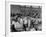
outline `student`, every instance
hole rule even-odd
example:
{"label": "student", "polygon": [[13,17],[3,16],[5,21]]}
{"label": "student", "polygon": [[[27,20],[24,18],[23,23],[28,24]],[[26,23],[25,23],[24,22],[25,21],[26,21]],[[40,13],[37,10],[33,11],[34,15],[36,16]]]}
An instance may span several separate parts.
{"label": "student", "polygon": [[23,21],[23,25],[25,32],[27,27],[28,27],[27,19],[28,18],[24,17]]}

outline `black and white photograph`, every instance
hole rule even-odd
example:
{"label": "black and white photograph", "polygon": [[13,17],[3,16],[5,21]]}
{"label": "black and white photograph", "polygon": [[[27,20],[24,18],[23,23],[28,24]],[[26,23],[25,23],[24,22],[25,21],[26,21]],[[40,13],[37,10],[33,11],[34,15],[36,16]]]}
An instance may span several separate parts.
{"label": "black and white photograph", "polygon": [[10,7],[10,31],[13,32],[25,32],[28,31],[26,32],[33,31],[42,31],[42,6],[38,6],[30,5],[17,5],[11,4]]}

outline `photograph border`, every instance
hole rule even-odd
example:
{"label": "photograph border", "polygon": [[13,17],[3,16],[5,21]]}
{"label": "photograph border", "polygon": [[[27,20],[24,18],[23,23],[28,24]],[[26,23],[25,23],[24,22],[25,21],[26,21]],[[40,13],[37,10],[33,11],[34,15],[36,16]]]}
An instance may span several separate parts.
{"label": "photograph border", "polygon": [[[12,3],[15,4],[15,3],[28,3],[29,4],[30,3],[30,4],[40,4],[42,7],[44,7],[44,3],[30,3],[30,2],[14,2],[14,1],[5,1],[5,18],[6,20],[5,21],[6,22],[5,24],[5,35],[9,34],[9,33],[12,34],[11,32],[7,32],[7,24],[6,23],[7,23],[7,17],[8,15],[7,15],[7,5],[6,4],[8,4],[10,6],[10,4],[12,4]],[[43,29],[43,25],[42,25],[42,29]],[[35,33],[34,30],[33,33]],[[13,34],[16,34],[13,32]],[[36,32],[36,34],[39,32]],[[39,34],[41,31],[40,31]],[[44,13],[42,12],[42,13]],[[31,32],[32,33],[32,31]],[[9,7],[10,8],[10,7]],[[10,9],[9,9],[10,10]],[[43,10],[43,9],[42,9]],[[42,17],[43,18],[43,17]],[[43,32],[43,31],[42,32]]]}

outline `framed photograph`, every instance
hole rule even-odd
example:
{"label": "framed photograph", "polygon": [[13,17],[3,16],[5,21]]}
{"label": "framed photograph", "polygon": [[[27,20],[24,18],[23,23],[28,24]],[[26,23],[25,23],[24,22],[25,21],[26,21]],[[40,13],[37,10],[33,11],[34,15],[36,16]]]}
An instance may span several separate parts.
{"label": "framed photograph", "polygon": [[25,2],[7,2],[6,0],[6,36],[9,37],[14,37],[18,35],[20,35],[18,37],[21,35],[29,35],[27,34],[32,35],[32,33],[35,34],[42,33],[44,31],[43,27],[44,29],[43,25],[44,27],[42,20],[43,22],[43,18],[42,14],[44,11],[44,4],[42,3],[37,3]]}

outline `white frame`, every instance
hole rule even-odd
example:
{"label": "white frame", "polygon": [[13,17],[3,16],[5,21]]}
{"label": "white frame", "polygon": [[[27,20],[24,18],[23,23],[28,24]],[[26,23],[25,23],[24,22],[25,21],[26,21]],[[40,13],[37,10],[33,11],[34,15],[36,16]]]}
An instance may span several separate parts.
{"label": "white frame", "polygon": [[46,31],[44,28],[45,25],[44,24],[43,26],[44,22],[42,22],[42,26],[42,31],[35,31],[31,32],[33,31],[29,32],[31,31],[27,32],[10,32],[10,20],[9,22],[10,18],[10,6],[11,4],[18,5],[26,5],[24,4],[29,5],[33,5],[38,6],[42,6],[42,21],[43,21],[43,20],[44,15],[43,17],[44,8],[45,8],[43,3],[36,3],[24,2],[8,2],[10,1],[6,2],[6,36],[11,37],[12,36],[16,37],[15,36],[19,37],[20,35],[18,34],[25,35],[29,35],[29,36],[34,34],[38,35],[36,34],[40,35],[39,34],[44,32],[45,31]]}

